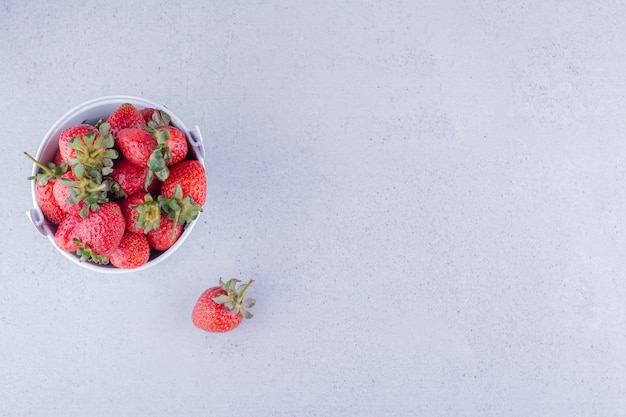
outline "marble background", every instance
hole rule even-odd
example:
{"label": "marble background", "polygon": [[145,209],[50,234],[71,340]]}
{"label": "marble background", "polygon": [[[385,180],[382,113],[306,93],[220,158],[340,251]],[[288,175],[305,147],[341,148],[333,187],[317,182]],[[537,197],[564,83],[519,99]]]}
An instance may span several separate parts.
{"label": "marble background", "polygon": [[[483,416],[626,416],[626,190],[626,8],[621,2],[547,1],[247,1],[47,2],[0,0],[0,122],[3,139],[0,262],[0,416],[9,416]],[[65,260],[32,226],[24,213],[33,205],[27,179],[33,167],[22,152],[35,152],[49,127],[69,109],[85,101],[110,94],[136,95],[164,104],[190,125],[199,125],[205,141],[209,198],[193,234],[159,269],[115,277],[88,271]],[[228,334],[210,334],[193,327],[189,315],[198,296],[221,277],[254,278],[255,317]]]}

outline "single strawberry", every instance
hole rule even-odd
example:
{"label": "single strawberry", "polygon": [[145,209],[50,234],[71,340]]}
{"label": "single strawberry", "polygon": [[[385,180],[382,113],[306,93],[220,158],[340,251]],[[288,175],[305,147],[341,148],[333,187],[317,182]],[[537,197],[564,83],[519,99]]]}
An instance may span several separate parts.
{"label": "single strawberry", "polygon": [[76,158],[76,150],[69,145],[69,142],[76,136],[80,141],[84,141],[84,135],[92,134],[95,136],[99,136],[99,131],[92,125],[83,123],[82,124],[70,127],[62,131],[59,138],[59,151],[64,161]]}
{"label": "single strawberry", "polygon": [[55,181],[48,181],[45,186],[35,185],[35,196],[38,204],[44,216],[50,224],[58,225],[67,214],[59,205],[53,193],[54,185]]}
{"label": "single strawberry", "polygon": [[154,149],[157,145],[157,140],[155,136],[143,129],[137,128],[124,128],[119,131],[116,137],[116,142],[123,156],[131,162],[137,165],[144,166],[148,166],[148,161]]}
{"label": "single strawberry", "polygon": [[81,261],[90,260],[97,263],[105,264],[109,262],[108,256],[114,249],[118,247],[125,232],[125,220],[118,203],[114,202],[108,202],[100,206],[100,210],[94,211],[90,211],[87,217],[83,219],[74,229],[74,233],[79,243],[80,248],[76,253],[81,256]]}
{"label": "single strawberry", "polygon": [[192,312],[192,321],[195,326],[203,330],[210,332],[226,332],[238,327],[244,318],[248,319],[252,318],[252,314],[246,310],[255,304],[255,300],[250,298],[244,300],[244,295],[254,281],[250,280],[247,284],[236,286],[241,281],[237,279],[231,279],[224,283],[220,277],[220,285],[210,288],[203,292],[196,303]]}
{"label": "single strawberry", "polygon": [[183,197],[191,197],[195,203],[201,206],[206,202],[206,176],[205,169],[199,161],[195,160],[184,160],[175,165],[170,168],[170,174],[161,187],[161,195],[167,198],[173,198],[178,184],[182,189]]}
{"label": "single strawberry", "polygon": [[168,133],[167,138],[163,144],[169,149],[169,159],[166,160],[166,165],[171,166],[185,159],[188,152],[188,143],[185,134],[180,130],[173,126],[161,126],[156,128],[157,133],[167,131]]}
{"label": "single strawberry", "polygon": [[161,214],[160,220],[158,228],[149,231],[147,234],[148,241],[151,247],[159,251],[164,251],[173,246],[182,234],[184,228],[182,225],[178,225],[172,220],[168,218],[166,214]]}
{"label": "single strawberry", "polygon": [[143,116],[148,128],[155,130],[159,127],[165,126],[169,126],[171,122],[171,117],[164,111],[152,108],[147,108],[142,111]]}
{"label": "single strawberry", "polygon": [[135,233],[147,233],[151,230],[158,228],[160,224],[161,214],[159,202],[153,200],[152,196],[148,193],[137,192],[119,201],[119,204],[125,219],[127,231]]}
{"label": "single strawberry", "polygon": [[76,226],[81,223],[82,219],[76,215],[67,215],[60,223],[54,236],[55,243],[59,249],[68,252],[75,252],[79,249],[80,245],[78,244],[77,237],[75,233]]}
{"label": "single strawberry", "polygon": [[159,146],[152,152],[160,153],[160,155],[165,161],[167,166],[173,165],[185,159],[188,152],[188,145],[186,136],[181,130],[171,125],[171,118],[166,112],[156,109],[143,109],[147,111],[143,114],[146,119],[148,130],[156,136]]}
{"label": "single strawberry", "polygon": [[147,239],[144,234],[126,232],[123,236],[117,248],[110,253],[109,258],[111,264],[119,268],[123,268],[127,269],[136,268],[148,262],[150,255],[150,247]]}
{"label": "single strawberry", "polygon": [[127,196],[137,193],[143,189],[148,171],[147,166],[138,165],[133,163],[127,159],[123,159],[115,164],[114,169],[110,176],[118,185],[123,193]]}
{"label": "single strawberry", "polygon": [[169,152],[169,148],[163,145],[169,136],[169,131],[159,132],[155,131],[155,134],[139,129],[132,129],[122,129],[117,136],[117,143],[124,157],[136,164],[142,166],[147,166],[149,170],[144,185],[144,189],[148,189],[153,182],[155,177],[161,181],[165,180],[169,175],[169,170],[167,166],[167,161],[171,159]]}
{"label": "single strawberry", "polygon": [[124,103],[111,114],[107,120],[107,122],[110,126],[110,131],[115,137],[120,130],[127,128],[143,128],[146,123],[140,111],[130,103]]}
{"label": "single strawberry", "polygon": [[148,107],[140,110],[140,112],[143,118],[145,123],[148,125],[151,120],[152,120],[153,114],[158,110],[155,108]]}
{"label": "single strawberry", "polygon": [[[126,197],[118,201],[118,203],[124,216],[126,225],[126,231],[136,233],[143,233],[143,228],[138,228],[136,225],[139,212],[135,210],[135,207],[145,202],[144,197],[144,193],[138,192]],[[160,221],[160,209],[158,215]]]}
{"label": "single strawberry", "polygon": [[60,207],[54,195],[54,185],[58,178],[66,172],[67,168],[66,164],[62,162],[58,165],[51,163],[46,166],[26,152],[23,153],[40,168],[36,175],[29,177],[29,179],[35,180],[35,196],[38,204],[45,218],[52,224],[58,225],[67,213]]}

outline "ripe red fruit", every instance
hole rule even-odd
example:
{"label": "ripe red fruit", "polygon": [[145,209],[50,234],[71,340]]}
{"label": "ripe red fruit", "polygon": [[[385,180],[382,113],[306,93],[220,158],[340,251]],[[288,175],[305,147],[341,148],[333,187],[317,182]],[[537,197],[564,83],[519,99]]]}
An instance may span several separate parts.
{"label": "ripe red fruit", "polygon": [[147,239],[144,234],[127,232],[123,236],[117,248],[110,253],[109,258],[111,264],[119,268],[136,268],[148,262],[150,255],[150,247]]}
{"label": "ripe red fruit", "polygon": [[159,127],[164,126],[169,126],[171,121],[171,117],[164,111],[153,108],[146,108],[141,111],[148,128],[153,130]]}
{"label": "ripe red fruit", "polygon": [[102,257],[109,255],[119,244],[125,231],[126,223],[119,204],[115,202],[109,202],[100,206],[99,210],[89,212],[88,216],[77,225],[74,231],[75,235],[80,241],[82,246],[87,246],[93,254]]}
{"label": "ripe red fruit", "polygon": [[128,196],[136,193],[142,190],[148,173],[148,167],[144,165],[138,165],[133,163],[127,159],[123,159],[116,163],[113,171],[110,176],[120,187],[123,192]]}
{"label": "ripe red fruit", "polygon": [[109,197],[108,193],[112,190],[113,181],[107,177],[103,177],[102,173],[95,169],[91,170],[87,170],[84,165],[79,164],[72,167],[72,170],[58,178],[53,190],[55,197],[61,208],[74,215],[78,208],[80,217],[86,218],[90,210],[98,210],[100,205],[109,201]]}
{"label": "ripe red fruit", "polygon": [[60,249],[67,252],[76,252],[79,248],[80,245],[75,241],[76,236],[75,231],[76,226],[82,221],[82,218],[77,215],[67,215],[60,223],[58,228],[54,235],[54,239],[57,246]]}
{"label": "ripe red fruit", "polygon": [[121,129],[130,128],[142,128],[146,123],[140,111],[131,104],[126,103],[123,104],[111,114],[107,120],[107,122],[110,126],[110,132],[115,136]]}
{"label": "ripe red fruit", "polygon": [[99,137],[99,131],[94,126],[87,124],[81,124],[79,125],[70,127],[62,131],[62,132],[59,138],[59,152],[63,161],[76,158],[76,150],[68,145],[70,141],[75,136],[79,138],[84,145],[85,143],[84,135],[91,134]]}
{"label": "ripe red fruit", "polygon": [[123,156],[131,162],[140,166],[147,166],[148,161],[154,149],[157,145],[157,140],[154,135],[140,128],[124,128],[117,133],[116,142]]}
{"label": "ripe red fruit", "polygon": [[52,224],[58,225],[67,214],[59,205],[53,193],[54,185],[56,181],[50,180],[44,185],[35,185],[35,194],[37,202],[45,218]]}
{"label": "ripe red fruit", "polygon": [[161,212],[159,202],[152,199],[149,193],[138,192],[127,197],[119,201],[120,207],[124,216],[126,224],[126,231],[134,233],[147,233],[151,230],[159,227],[161,216]]}
{"label": "ripe red fruit", "polygon": [[244,299],[244,295],[253,282],[253,279],[244,285],[236,286],[241,281],[236,279],[231,279],[225,283],[220,278],[220,286],[212,287],[203,292],[196,303],[192,312],[192,321],[195,326],[203,330],[211,332],[226,332],[238,327],[244,318],[248,319],[254,316],[245,309],[252,307],[255,303],[254,299]]}
{"label": "ripe red fruit", "polygon": [[54,195],[54,185],[59,177],[66,172],[67,166],[62,161],[57,164],[56,162],[45,165],[26,152],[23,153],[40,168],[37,174],[29,177],[29,179],[35,180],[35,194],[36,200],[45,218],[51,223],[57,225],[65,217],[66,213],[59,205]]}
{"label": "ripe red fruit", "polygon": [[162,126],[156,128],[157,132],[162,131],[169,131],[169,139],[163,144],[169,148],[171,155],[171,159],[166,161],[166,166],[171,166],[185,159],[188,152],[188,145],[186,136],[182,131],[173,126]]}
{"label": "ripe red fruit", "polygon": [[157,109],[148,107],[141,110],[140,111],[145,123],[148,124],[152,119],[153,115]]}
{"label": "ripe red fruit", "polygon": [[[84,201],[80,201],[76,204],[69,202],[68,199],[71,195],[68,186],[57,180],[58,181],[54,181],[53,188],[53,195],[57,203],[61,209],[65,212],[69,214],[75,215],[79,215],[81,210],[84,205]],[[62,178],[66,178],[72,181],[77,181],[77,178],[72,171],[68,171],[60,177]]]}
{"label": "ripe red fruit", "polygon": [[182,234],[184,227],[181,225],[175,225],[175,221],[168,218],[166,214],[161,214],[159,225],[156,229],[150,230],[147,234],[148,241],[151,247],[159,251],[164,251],[170,248],[179,238]]}
{"label": "ripe red fruit", "polygon": [[182,188],[183,197],[189,196],[193,198],[193,202],[201,206],[206,202],[206,176],[205,169],[199,161],[195,160],[185,160],[171,167],[169,177],[163,183],[161,187],[161,195],[167,198],[172,198],[175,194],[177,184]]}
{"label": "ripe red fruit", "polygon": [[63,163],[64,161],[64,160],[61,154],[60,150],[57,150],[57,153],[55,154],[54,165],[57,166]]}

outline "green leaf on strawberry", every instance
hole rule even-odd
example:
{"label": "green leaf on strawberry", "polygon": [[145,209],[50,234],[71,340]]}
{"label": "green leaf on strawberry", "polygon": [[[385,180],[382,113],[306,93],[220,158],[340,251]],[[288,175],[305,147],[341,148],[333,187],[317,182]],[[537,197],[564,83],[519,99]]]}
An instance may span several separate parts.
{"label": "green leaf on strawberry", "polygon": [[161,213],[159,201],[154,201],[151,195],[147,193],[144,198],[144,203],[136,206],[134,208],[139,214],[134,228],[139,229],[143,228],[144,233],[148,233],[149,231],[158,229],[160,225]]}
{"label": "green leaf on strawberry", "polygon": [[75,136],[69,140],[68,145],[75,153],[75,157],[68,160],[69,165],[82,164],[90,169],[102,171],[103,175],[107,175],[112,172],[113,160],[119,157],[118,152],[114,149],[115,143],[114,137],[109,131],[109,123],[100,123],[98,132],[92,132],[84,134],[82,138]]}
{"label": "green leaf on strawberry", "polygon": [[155,175],[159,180],[163,181],[169,177],[169,169],[167,166],[168,162],[172,160],[172,155],[170,149],[165,143],[169,138],[169,131],[156,131],[149,128],[149,132],[155,136],[157,141],[157,146],[153,149],[147,162],[149,170],[144,186],[147,190]]}
{"label": "green leaf on strawberry", "polygon": [[192,321],[195,326],[201,329],[211,332],[227,332],[233,330],[245,319],[253,318],[253,314],[245,310],[255,304],[255,300],[250,298],[244,298],[246,292],[254,281],[250,280],[247,284],[239,285],[240,280],[236,279],[231,279],[224,283],[220,277],[219,286],[215,286],[208,289],[203,292],[196,303],[192,312]]}
{"label": "green leaf on strawberry", "polygon": [[95,253],[90,246],[85,244],[79,239],[75,237],[74,243],[79,246],[76,252],[81,262],[89,261],[93,262],[97,264],[105,265],[109,263],[109,258],[106,256],[102,256]]}
{"label": "green leaf on strawberry", "polygon": [[113,181],[109,179],[104,180],[100,171],[94,170],[88,170],[83,164],[77,164],[72,167],[72,171],[77,179],[75,180],[63,177],[58,180],[67,187],[70,194],[67,198],[67,201],[72,204],[77,204],[82,200],[84,204],[79,213],[82,218],[86,218],[91,210],[96,211],[100,208],[100,204],[103,204],[109,201],[108,193],[111,188]]}
{"label": "green leaf on strawberry", "polygon": [[[148,167],[151,173],[159,179],[159,180],[164,181],[169,175],[169,169],[166,165],[167,152],[169,149],[164,146],[160,145],[155,148],[147,162]],[[147,188],[152,180],[151,177],[149,182],[147,177],[144,187]]]}
{"label": "green leaf on strawberry", "polygon": [[183,196],[182,188],[179,183],[175,188],[174,195],[170,198],[160,195],[158,199],[161,209],[161,211],[167,215],[169,219],[174,220],[174,225],[187,225],[197,218],[202,209],[200,205],[196,204],[191,196]]}
{"label": "green leaf on strawberry", "polygon": [[171,121],[171,117],[167,113],[160,110],[155,110],[152,114],[151,120],[146,125],[151,129],[156,129],[157,127],[166,126],[170,125]]}
{"label": "green leaf on strawberry", "polygon": [[226,293],[226,294],[218,296],[213,299],[217,304],[222,304],[229,311],[235,313],[241,313],[245,319],[253,318],[253,314],[245,309],[254,306],[256,299],[244,299],[244,295],[254,281],[250,280],[247,284],[237,285],[241,281],[235,278],[228,280],[225,284],[220,277],[220,286]]}

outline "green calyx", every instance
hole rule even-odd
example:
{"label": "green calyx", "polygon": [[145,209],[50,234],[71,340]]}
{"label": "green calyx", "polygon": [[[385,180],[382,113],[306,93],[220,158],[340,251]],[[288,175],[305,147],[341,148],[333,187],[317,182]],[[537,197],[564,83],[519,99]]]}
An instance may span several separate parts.
{"label": "green calyx", "polygon": [[236,285],[241,281],[233,278],[224,283],[220,277],[220,287],[227,293],[213,298],[213,301],[224,306],[227,310],[236,314],[241,314],[244,318],[249,319],[254,315],[245,309],[255,306],[256,300],[252,298],[244,298],[246,292],[254,281],[255,280],[251,280],[246,284]]}
{"label": "green calyx", "polygon": [[71,165],[80,164],[92,170],[98,170],[104,175],[109,175],[113,170],[113,160],[118,158],[118,152],[113,148],[115,144],[114,137],[109,131],[110,127],[108,123],[101,123],[98,125],[99,133],[97,136],[95,132],[88,133],[83,136],[82,140],[77,136],[72,137],[68,143],[69,147],[75,150],[75,157],[67,161]]}
{"label": "green calyx", "polygon": [[169,125],[171,121],[171,117],[166,113],[160,110],[155,110],[153,113],[150,121],[148,121],[147,126],[151,129],[156,129],[156,128]]}
{"label": "green calyx", "polygon": [[67,198],[67,201],[72,204],[77,204],[82,200],[84,204],[79,213],[82,218],[86,218],[90,210],[95,211],[100,210],[100,205],[109,201],[108,194],[114,182],[108,178],[104,179],[101,172],[96,170],[87,170],[82,164],[78,164],[72,167],[72,171],[77,179],[73,180],[69,178],[62,177],[58,179],[62,184],[66,185],[70,194]]}
{"label": "green calyx", "polygon": [[157,145],[153,150],[147,162],[149,170],[144,186],[147,189],[152,181],[154,175],[160,180],[163,181],[169,177],[169,169],[166,164],[172,160],[172,155],[170,149],[165,143],[171,138],[168,130],[161,130],[157,131],[153,129],[149,132],[154,134],[157,140]]}
{"label": "green calyx", "polygon": [[114,200],[119,200],[128,197],[128,195],[122,190],[121,186],[110,177],[105,178],[110,181],[110,188],[108,192],[110,197]]}
{"label": "green calyx", "polygon": [[169,219],[174,220],[174,226],[172,232],[172,236],[174,235],[176,226],[179,225],[187,225],[197,218],[200,212],[202,212],[202,207],[194,202],[193,198],[190,196],[183,197],[183,193],[180,184],[178,184],[175,189],[173,197],[169,198],[163,196],[159,196],[158,199],[160,205],[161,211],[167,215]]}
{"label": "green calyx", "polygon": [[144,233],[148,233],[149,231],[158,229],[160,225],[161,212],[159,201],[154,201],[151,195],[147,193],[144,198],[144,203],[134,207],[134,210],[138,211],[139,215],[134,227],[138,229],[143,228]]}
{"label": "green calyx", "polygon": [[80,262],[90,261],[98,264],[105,265],[109,263],[109,258],[106,256],[101,256],[97,254],[87,245],[83,243],[78,239],[74,239],[74,241],[79,247],[75,253],[80,257]]}
{"label": "green calyx", "polygon": [[56,179],[63,175],[67,170],[67,164],[63,163],[57,166],[52,162],[46,165],[37,160],[28,153],[24,152],[25,155],[36,165],[40,168],[39,173],[33,176],[29,176],[28,179],[36,181],[37,185],[41,186],[45,186],[50,180]]}

